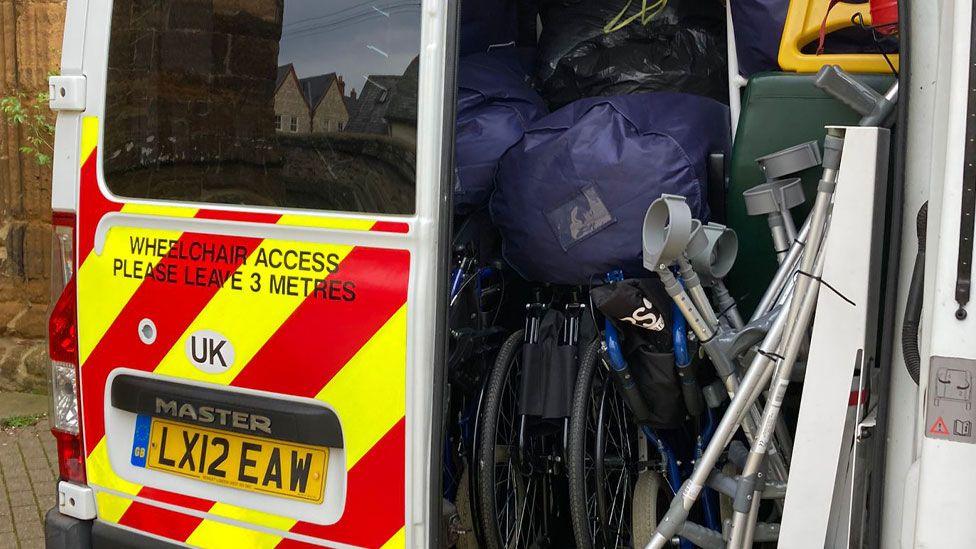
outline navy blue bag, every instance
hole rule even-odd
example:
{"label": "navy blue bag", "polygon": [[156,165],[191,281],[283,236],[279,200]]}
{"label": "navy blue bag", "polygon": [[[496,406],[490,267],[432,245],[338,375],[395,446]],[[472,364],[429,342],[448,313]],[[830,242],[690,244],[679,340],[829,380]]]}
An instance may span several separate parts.
{"label": "navy blue bag", "polygon": [[789,0],[735,0],[731,6],[740,75],[747,76],[759,72],[779,70],[778,53],[782,34],[789,5]]}
{"label": "navy blue bag", "polygon": [[485,205],[494,186],[494,177],[498,162],[505,151],[522,137],[525,128],[547,113],[544,102],[528,81],[533,71],[534,50],[506,48],[483,54],[473,54],[460,59],[458,73],[458,106],[456,124],[456,178],[454,192],[455,210],[460,214],[467,214]]}
{"label": "navy blue bag", "polygon": [[663,193],[685,195],[694,216],[707,220],[707,158],[710,153],[728,153],[730,136],[728,108],[715,100],[688,94],[660,92],[624,96],[580,100],[540,120],[527,129],[523,138],[506,153],[499,164],[495,192],[490,201],[491,217],[503,236],[503,256],[522,276],[530,280],[566,284],[585,284],[613,269],[623,269],[626,276],[643,276],[641,256],[641,228],[647,207]]}

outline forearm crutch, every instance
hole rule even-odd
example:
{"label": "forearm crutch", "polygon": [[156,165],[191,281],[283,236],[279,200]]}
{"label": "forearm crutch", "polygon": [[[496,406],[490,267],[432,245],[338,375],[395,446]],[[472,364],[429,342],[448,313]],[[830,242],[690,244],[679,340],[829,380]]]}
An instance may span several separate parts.
{"label": "forearm crutch", "polygon": [[[696,465],[691,477],[684,483],[648,545],[648,549],[661,549],[680,528],[715,465],[737,429],[739,423],[753,406],[761,391],[772,376],[775,362],[780,357],[792,357],[792,361],[784,360],[777,370],[777,381],[763,414],[762,421],[753,443],[750,458],[755,462],[752,453],[765,452],[772,446],[772,436],[786,389],[780,380],[787,379],[805,333],[804,318],[808,324],[817,295],[809,296],[812,287],[809,278],[796,279],[791,297],[787,298],[789,306],[777,318],[762,344],[720,423],[715,436]],[[843,142],[842,130],[830,129],[825,144],[824,169],[815,204],[810,216],[809,239],[801,254],[800,271],[810,274],[814,269],[825,230],[824,226],[837,176]],[[747,469],[740,478],[739,492],[745,497],[735,499],[737,513],[746,515],[741,521],[744,525],[758,493],[754,486],[762,479],[756,474],[762,462],[761,458],[758,463],[747,462]],[[784,332],[790,335],[784,339]]]}
{"label": "forearm crutch", "polygon": [[[735,362],[736,350],[744,344],[749,348],[755,342],[744,338],[755,337],[756,331],[750,326],[737,332],[743,338],[718,337],[723,329],[719,326],[710,305],[702,292],[698,299],[704,300],[703,307],[708,311],[712,311],[712,322],[701,314],[693,294],[689,294],[669,269],[677,263],[684,273],[692,274],[689,289],[694,288],[694,281],[700,284],[684,253],[691,243],[694,250],[700,244],[692,242],[692,236],[699,223],[693,218],[684,197],[675,195],[664,195],[652,203],[646,214],[643,229],[643,254],[645,268],[656,272],[664,284],[665,289],[672,298],[694,332],[723,382],[730,397],[734,398],[740,391],[740,381]],[[782,456],[778,454],[775,445],[770,445],[770,466],[773,476],[781,480],[786,478],[787,468]],[[743,429],[750,441],[754,438],[755,427],[761,417],[758,409],[750,409],[749,414],[742,418]]]}

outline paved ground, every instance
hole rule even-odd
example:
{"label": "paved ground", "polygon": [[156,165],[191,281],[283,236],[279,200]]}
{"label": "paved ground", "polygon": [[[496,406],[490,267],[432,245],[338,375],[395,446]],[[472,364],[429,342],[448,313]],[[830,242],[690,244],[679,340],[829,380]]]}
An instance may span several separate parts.
{"label": "paved ground", "polygon": [[[20,427],[0,427],[0,549],[31,549],[44,547],[43,526],[43,514],[56,504],[55,483],[57,475],[57,463],[55,441],[49,430],[46,418],[41,418],[35,425]],[[15,415],[0,415],[0,425],[21,424],[23,416],[34,415],[21,409]],[[8,401],[8,393],[0,393],[0,402]]]}
{"label": "paved ground", "polygon": [[0,422],[10,418],[41,415],[47,413],[49,400],[47,395],[40,395],[24,393],[4,392],[0,392]]}

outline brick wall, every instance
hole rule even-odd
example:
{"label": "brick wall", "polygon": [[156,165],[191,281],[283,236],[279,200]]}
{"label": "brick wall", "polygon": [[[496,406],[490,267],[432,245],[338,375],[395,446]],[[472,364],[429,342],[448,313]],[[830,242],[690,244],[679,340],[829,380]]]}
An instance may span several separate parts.
{"label": "brick wall", "polygon": [[[50,171],[18,153],[23,140],[19,129],[0,120],[0,390],[44,391],[47,366],[46,349],[44,341],[49,291],[48,275],[50,256]],[[59,0],[0,0],[0,97],[23,91],[31,94],[45,89],[48,73],[58,67],[64,19],[64,2]]]}

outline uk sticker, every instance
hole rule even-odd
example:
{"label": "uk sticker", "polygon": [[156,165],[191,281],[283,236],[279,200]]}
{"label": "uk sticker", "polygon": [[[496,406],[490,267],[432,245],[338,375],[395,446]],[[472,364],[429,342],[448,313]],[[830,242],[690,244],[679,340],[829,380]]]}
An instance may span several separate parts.
{"label": "uk sticker", "polygon": [[932,357],[929,372],[929,382],[927,391],[925,436],[929,438],[976,444],[973,428],[976,417],[973,400],[975,395],[974,386],[976,382],[976,360],[945,357]]}

